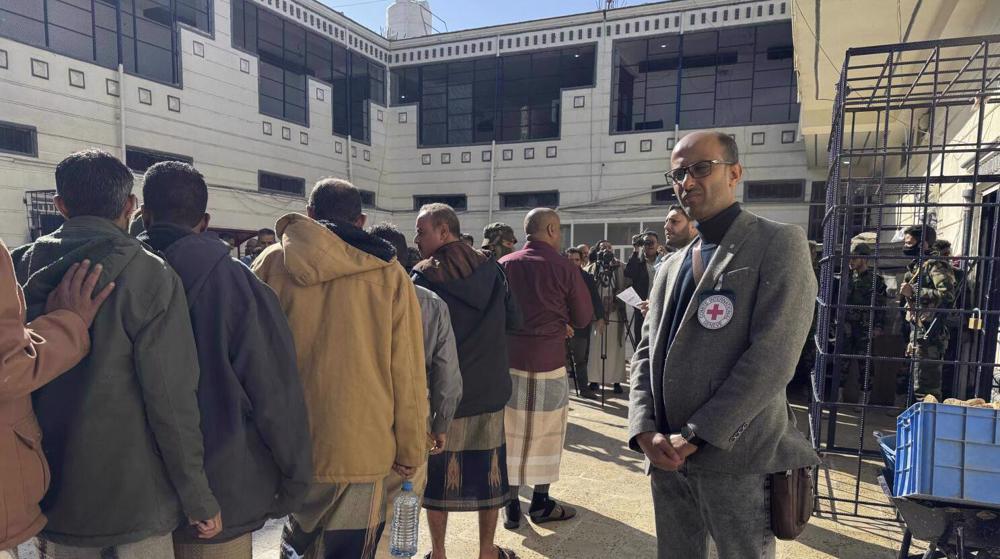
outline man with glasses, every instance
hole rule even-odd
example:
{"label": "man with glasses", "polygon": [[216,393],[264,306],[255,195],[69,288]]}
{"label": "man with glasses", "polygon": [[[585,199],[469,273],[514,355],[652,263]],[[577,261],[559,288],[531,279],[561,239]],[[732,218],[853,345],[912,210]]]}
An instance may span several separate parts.
{"label": "man with glasses", "polygon": [[[633,237],[633,247],[634,251],[627,264],[624,271],[625,277],[631,281],[631,285],[641,299],[645,302],[649,297],[649,290],[657,270],[663,258],[659,253],[659,237],[654,231],[646,231]],[[636,346],[641,336],[641,331],[643,319],[641,315],[637,316],[632,311],[630,320],[633,330],[633,339]]]}
{"label": "man with glasses", "polygon": [[687,134],[674,147],[667,176],[687,214],[698,222],[698,238],[680,253],[664,262],[652,285],[650,309],[632,365],[628,446],[645,454],[651,479],[658,537],[658,558],[707,559],[709,535],[715,542],[721,559],[774,558],[775,546],[769,515],[769,475],[819,464],[818,456],[794,424],[785,395],[811,322],[816,288],[805,232],[799,227],[770,221],[741,209],[734,196],[743,171],[735,141],[727,134],[706,131]]}

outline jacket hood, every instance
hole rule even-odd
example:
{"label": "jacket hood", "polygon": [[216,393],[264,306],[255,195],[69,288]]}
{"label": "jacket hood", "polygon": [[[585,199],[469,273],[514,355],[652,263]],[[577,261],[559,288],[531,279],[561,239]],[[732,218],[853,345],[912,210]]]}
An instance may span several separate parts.
{"label": "jacket hood", "polygon": [[501,270],[493,259],[481,261],[475,268],[470,275],[464,278],[441,281],[434,281],[416,268],[413,273],[413,278],[422,280],[440,294],[447,293],[467,305],[480,311],[487,309],[494,294],[494,289],[496,282],[504,280]]}
{"label": "jacket hood", "polygon": [[[304,286],[314,285],[349,276],[381,269],[395,264],[395,251],[388,242],[370,235],[363,230],[345,222],[319,222],[300,214],[288,214],[277,221],[276,232],[280,239],[285,267],[297,283]],[[264,254],[276,249],[272,246],[267,249]]]}
{"label": "jacket hood", "polygon": [[69,220],[51,234],[41,237],[26,248],[19,266],[19,276],[27,277],[24,289],[26,299],[31,303],[44,302],[48,294],[59,282],[72,264],[89,259],[92,265],[99,264],[103,266],[102,273],[95,291],[99,290],[119,276],[140,251],[144,250],[141,242],[129,236],[110,220],[91,216],[81,216]]}

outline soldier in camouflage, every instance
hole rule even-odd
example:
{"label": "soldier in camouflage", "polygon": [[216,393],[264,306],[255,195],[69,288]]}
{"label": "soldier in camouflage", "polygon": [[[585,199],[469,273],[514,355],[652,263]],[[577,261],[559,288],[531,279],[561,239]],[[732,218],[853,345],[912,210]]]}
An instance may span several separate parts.
{"label": "soldier in camouflage", "polygon": [[[887,288],[882,276],[875,273],[869,266],[869,258],[873,252],[868,244],[858,244],[851,252],[846,300],[846,305],[868,307],[884,307],[887,299]],[[880,335],[884,326],[885,312],[881,310],[873,310],[862,308],[848,308],[845,313],[843,333],[844,337],[844,353],[852,355],[868,355],[869,332],[873,338]],[[849,359],[844,361],[844,368],[841,378],[841,388],[846,378],[849,366],[852,362],[858,364],[858,383],[859,391],[864,390],[864,360]]]}
{"label": "soldier in camouflage", "polygon": [[[910,339],[907,349],[907,355],[913,358],[914,390],[916,398],[920,399],[929,394],[942,399],[941,383],[942,363],[928,363],[923,360],[942,360],[948,347],[949,337],[948,314],[934,311],[939,308],[953,308],[957,292],[957,288],[954,270],[949,263],[929,249],[936,240],[936,231],[931,226],[913,226],[904,231],[904,254],[915,258],[908,266],[899,290],[900,302],[906,306],[906,319],[910,325]],[[925,257],[922,263],[918,259],[922,246]]]}
{"label": "soldier in camouflage", "polygon": [[497,222],[491,224],[484,228],[483,234],[484,238],[481,248],[484,252],[498,260],[504,256],[513,252],[517,241],[512,227],[504,223]]}

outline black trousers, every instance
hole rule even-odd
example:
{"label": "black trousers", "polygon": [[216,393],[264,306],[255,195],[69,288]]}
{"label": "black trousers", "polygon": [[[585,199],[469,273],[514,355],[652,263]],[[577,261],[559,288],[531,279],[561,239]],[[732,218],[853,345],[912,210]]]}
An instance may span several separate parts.
{"label": "black trousers", "polygon": [[586,387],[588,383],[588,364],[589,358],[590,340],[592,332],[592,325],[582,329],[577,329],[574,336],[567,340],[567,359],[569,366],[575,374],[577,381],[579,387]]}

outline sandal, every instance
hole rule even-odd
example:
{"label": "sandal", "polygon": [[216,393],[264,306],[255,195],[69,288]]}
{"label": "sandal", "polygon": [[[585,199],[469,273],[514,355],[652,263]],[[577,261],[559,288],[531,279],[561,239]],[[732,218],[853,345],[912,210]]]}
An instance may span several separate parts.
{"label": "sandal", "polygon": [[498,551],[498,559],[520,559],[517,555],[512,549],[504,548],[500,546],[496,546]]}
{"label": "sandal", "polygon": [[549,522],[561,521],[568,520],[576,516],[577,512],[574,508],[567,505],[560,504],[553,500],[551,503],[551,507],[547,506],[544,512],[529,513],[532,522],[536,524],[543,524]]}

